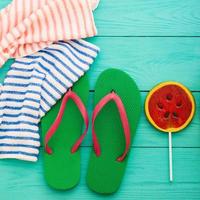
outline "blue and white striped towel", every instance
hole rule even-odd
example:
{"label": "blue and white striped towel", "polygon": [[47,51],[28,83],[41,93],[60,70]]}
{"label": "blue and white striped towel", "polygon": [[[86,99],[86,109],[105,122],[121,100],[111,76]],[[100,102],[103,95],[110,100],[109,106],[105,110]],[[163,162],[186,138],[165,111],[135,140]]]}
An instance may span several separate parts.
{"label": "blue and white striped towel", "polygon": [[12,158],[30,161],[37,161],[39,152],[40,140],[38,124],[40,120],[45,114],[62,96],[67,90],[70,87],[87,71],[99,52],[99,48],[94,45],[83,40],[74,40],[66,42],[58,42],[32,55],[17,59],[11,67],[1,88],[0,105],[0,158]]}

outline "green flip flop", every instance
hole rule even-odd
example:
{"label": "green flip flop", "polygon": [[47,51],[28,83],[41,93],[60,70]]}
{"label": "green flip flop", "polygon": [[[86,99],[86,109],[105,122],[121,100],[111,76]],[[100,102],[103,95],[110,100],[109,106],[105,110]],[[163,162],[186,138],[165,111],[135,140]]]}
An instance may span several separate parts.
{"label": "green flip flop", "polygon": [[[87,131],[87,127],[89,122],[87,112],[85,105],[87,104],[89,93],[89,83],[88,78],[85,74],[73,87],[71,91],[70,89],[66,94],[46,115],[41,122],[42,134],[42,138],[44,146],[44,176],[48,185],[54,189],[63,190],[71,189],[78,184],[80,177],[80,152],[81,151],[77,150],[81,143]],[[81,136],[84,123],[87,124],[84,134]]]}
{"label": "green flip flop", "polygon": [[128,74],[116,69],[110,69],[103,72],[98,79],[95,89],[94,100],[94,104],[95,106],[92,119],[94,151],[91,152],[86,180],[89,188],[97,193],[106,194],[110,194],[116,192],[118,189],[122,180],[127,165],[128,153],[131,147],[131,142],[135,134],[141,111],[141,102],[140,93],[135,83]]}

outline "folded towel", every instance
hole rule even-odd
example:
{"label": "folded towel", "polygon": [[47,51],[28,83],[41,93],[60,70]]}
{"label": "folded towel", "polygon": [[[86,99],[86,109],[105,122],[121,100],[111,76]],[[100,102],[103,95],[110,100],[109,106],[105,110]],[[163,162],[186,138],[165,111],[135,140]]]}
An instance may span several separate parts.
{"label": "folded towel", "polygon": [[65,40],[78,39],[95,36],[97,32],[94,21],[92,9],[98,5],[98,0],[13,0],[12,3],[0,12],[0,67],[4,64],[7,59],[11,58],[17,58],[32,54],[33,53],[48,46],[53,42],[61,40]]}
{"label": "folded towel", "polygon": [[0,103],[0,158],[13,158],[30,161],[37,161],[40,143],[40,138],[38,124],[47,111],[58,101],[67,90],[69,88],[87,71],[99,52],[98,47],[83,40],[74,40],[66,42],[61,41],[53,44],[46,48],[32,55],[17,59],[11,67],[1,88]]}

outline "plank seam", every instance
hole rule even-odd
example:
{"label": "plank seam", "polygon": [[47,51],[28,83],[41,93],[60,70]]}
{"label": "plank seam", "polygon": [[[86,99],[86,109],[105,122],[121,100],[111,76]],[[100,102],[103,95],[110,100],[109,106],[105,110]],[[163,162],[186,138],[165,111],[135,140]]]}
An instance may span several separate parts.
{"label": "plank seam", "polygon": [[167,36],[161,36],[151,35],[153,36],[149,35],[150,36],[144,35],[134,35],[136,36],[132,35],[128,36],[130,35],[123,35],[125,36],[121,35],[116,36],[110,35],[99,35],[94,37],[99,38],[123,38],[121,37],[126,38],[200,38],[200,36],[189,36],[183,35],[177,36],[173,35],[175,36],[171,35]]}

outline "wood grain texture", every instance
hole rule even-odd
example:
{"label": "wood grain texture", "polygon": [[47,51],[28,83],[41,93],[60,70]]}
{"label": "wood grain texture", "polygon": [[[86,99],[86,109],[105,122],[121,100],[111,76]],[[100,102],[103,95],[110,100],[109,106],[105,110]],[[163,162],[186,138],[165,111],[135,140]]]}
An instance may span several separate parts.
{"label": "wood grain texture", "polygon": [[[95,12],[95,20],[99,31],[99,36],[140,36],[200,36],[200,25],[199,21],[200,17],[200,7],[199,0],[164,0],[117,0],[117,4],[115,0],[101,0],[98,8]],[[0,8],[6,7],[5,6],[12,1],[10,0],[0,0]]]}
{"label": "wood grain texture", "polygon": [[[109,196],[102,196],[95,194],[88,189],[85,182],[85,177],[89,156],[91,149],[91,130],[88,134],[81,148],[82,159],[81,180],[79,185],[72,190],[64,192],[60,192],[52,190],[47,186],[43,178],[42,158],[40,156],[39,163],[27,163],[22,161],[12,160],[0,160],[0,169],[1,173],[0,184],[0,200],[7,200],[79,200],[107,199],[128,200],[200,200],[200,109],[199,103],[200,101],[200,72],[199,68],[200,64],[200,0],[194,0],[111,0],[101,0],[99,7],[95,12],[96,23],[99,31],[98,37],[87,40],[101,47],[101,53],[89,72],[90,78],[90,105],[88,109],[91,115],[92,110],[93,90],[97,79],[100,73],[106,69],[113,67],[126,71],[137,83],[141,91],[143,105],[148,91],[156,84],[161,81],[172,80],[181,82],[191,89],[195,98],[197,105],[196,115],[189,127],[180,133],[173,135],[174,176],[175,180],[171,185],[168,180],[168,144],[167,135],[160,133],[151,126],[147,121],[143,111],[132,149],[126,173],[121,188],[115,195]],[[2,83],[9,68],[8,64],[0,70],[0,82]],[[0,0],[0,8],[5,7],[12,0]]]}
{"label": "wood grain texture", "polygon": [[[194,91],[200,91],[200,81],[198,81],[200,74],[199,65],[200,67],[200,38],[137,38],[127,38],[121,37],[119,38],[98,38],[90,39],[88,40],[96,44],[101,48],[101,52],[98,57],[95,63],[93,64],[89,73],[90,75],[91,84],[90,88],[93,89],[96,81],[101,72],[111,67],[121,69],[130,74],[132,78],[136,81],[141,91],[150,89],[159,82],[169,80],[173,80],[181,82]],[[6,66],[1,69],[1,77],[4,77],[9,66]]]}
{"label": "wood grain texture", "polygon": [[[200,76],[200,38],[150,38],[146,37],[142,38],[134,38],[136,37],[126,38],[122,37],[116,38],[112,38],[108,37],[104,38],[93,38],[88,40],[101,47],[101,52],[93,65],[92,65],[89,73],[91,82],[90,89],[94,89],[95,83],[100,73],[109,68],[116,68],[121,69],[130,74],[130,75],[137,83],[140,90],[142,91],[151,89],[154,85],[161,81],[172,80],[181,82],[194,91],[200,91],[200,81],[198,81]],[[5,66],[1,75],[5,74],[9,66]]]}
{"label": "wood grain texture", "polygon": [[52,190],[47,186],[44,180],[43,175],[42,158],[40,157],[38,164],[25,163],[18,161],[0,161],[0,171],[4,173],[0,180],[0,187],[1,199],[5,200],[22,199],[31,200],[35,199],[48,200],[61,200],[65,199],[67,200],[80,199],[84,200],[101,199],[129,199],[127,200],[140,199],[147,200],[151,199],[156,200],[174,199],[195,200],[199,199],[200,191],[200,171],[198,166],[200,165],[200,149],[188,149],[182,148],[174,149],[174,154],[175,158],[174,163],[174,169],[175,179],[173,184],[168,183],[168,161],[167,157],[168,153],[168,148],[136,148],[132,149],[129,160],[127,170],[120,189],[115,195],[107,196],[108,197],[97,195],[89,190],[86,185],[85,178],[90,150],[90,148],[81,148],[82,158],[81,179],[80,183],[77,187],[70,191],[60,192]]}
{"label": "wood grain texture", "polygon": [[[154,148],[152,147],[158,148],[156,147],[167,148],[168,146],[168,134],[162,132],[157,130],[148,122],[144,112],[144,110],[142,110],[140,121],[135,137],[133,141],[132,147],[143,147],[147,148],[149,147]],[[200,116],[197,114],[200,113],[200,107],[198,103],[196,105],[196,114],[191,124],[185,129],[179,133],[177,133],[173,134],[173,147],[176,148],[200,148]],[[91,126],[81,146],[84,147],[88,147],[92,146],[92,139]],[[91,117],[93,109],[93,92],[90,92],[88,111],[91,119]],[[147,93],[148,92],[141,92],[142,100],[142,105],[144,105],[145,100]],[[196,102],[200,102],[200,93],[193,93]],[[70,138],[70,133],[65,133],[68,134]]]}
{"label": "wood grain texture", "polygon": [[170,80],[178,81],[184,84],[192,90],[200,91],[200,80],[199,82],[200,72],[199,68],[200,66],[200,38],[151,38],[147,37],[139,38],[132,37],[128,38],[121,37],[117,38],[111,38],[95,38],[88,40],[100,46],[101,53],[92,67],[90,72],[91,85],[91,89],[94,89],[94,85],[100,73],[106,69],[113,67],[116,68],[121,69],[130,74],[130,75],[137,83],[140,90],[149,90],[156,84],[163,81]]}
{"label": "wood grain texture", "polygon": [[[168,134],[160,132],[150,125],[146,118],[144,111],[143,109],[140,121],[136,134],[136,135],[133,141],[133,147],[168,147]],[[199,101],[200,103],[200,93],[193,93],[195,99],[197,103],[196,113],[192,122],[188,127],[179,133],[177,133],[173,134],[173,147],[184,147],[188,148],[190,147],[194,148],[199,147],[200,149],[200,117],[199,115],[200,111],[200,107],[198,103]],[[82,145],[83,146],[88,147],[86,146],[91,146],[91,137],[92,133],[91,132],[91,127]],[[93,93],[90,94],[89,105],[88,109],[90,116],[91,116],[93,108],[92,103],[93,105]],[[144,102],[147,94],[146,92],[142,92],[141,94],[142,98],[142,105],[144,105]]]}
{"label": "wood grain texture", "polygon": [[6,7],[11,1],[12,3],[12,0],[1,0],[0,3],[0,9],[2,9]]}
{"label": "wood grain texture", "polygon": [[200,7],[199,0],[181,0],[183,1],[175,0],[117,0],[117,4],[115,0],[101,0],[100,6],[95,13],[95,18],[97,22],[97,26],[99,29],[99,36],[157,36],[200,36],[200,25],[199,23],[200,15],[199,11]]}

